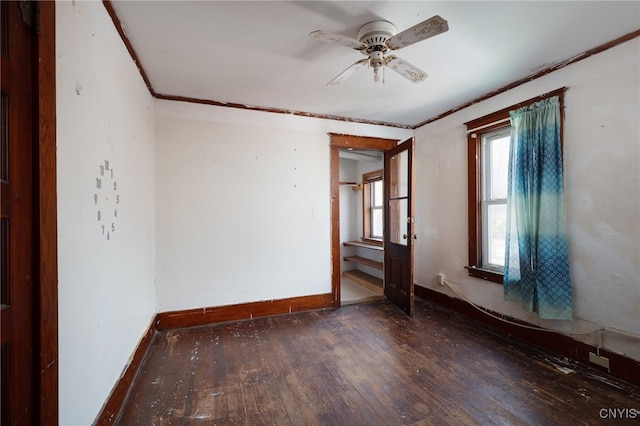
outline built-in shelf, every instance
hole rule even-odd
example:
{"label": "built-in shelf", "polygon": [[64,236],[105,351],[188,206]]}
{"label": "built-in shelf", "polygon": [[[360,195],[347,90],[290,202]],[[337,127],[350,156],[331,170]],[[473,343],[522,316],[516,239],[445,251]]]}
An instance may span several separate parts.
{"label": "built-in shelf", "polygon": [[383,271],[383,263],[378,261],[373,260],[359,256],[345,256],[342,260],[347,261],[354,262],[360,264],[379,270]]}
{"label": "built-in shelf", "polygon": [[369,249],[379,251],[383,251],[383,247],[380,245],[373,244],[360,241],[347,241],[343,242],[344,247],[345,246],[351,246]]}
{"label": "built-in shelf", "polygon": [[383,279],[378,278],[359,270],[349,270],[342,273],[343,277],[351,280],[379,294],[383,294]]}

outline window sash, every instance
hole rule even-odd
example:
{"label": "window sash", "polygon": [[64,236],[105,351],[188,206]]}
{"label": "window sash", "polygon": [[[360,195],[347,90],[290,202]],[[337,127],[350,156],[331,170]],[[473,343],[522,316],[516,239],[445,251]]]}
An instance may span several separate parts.
{"label": "window sash", "polygon": [[[383,223],[379,225],[379,235],[376,231],[378,227],[374,225],[376,212],[383,212],[384,202],[384,197],[381,193],[379,197],[375,197],[375,186],[383,184],[383,177],[382,170],[372,172],[363,174],[363,239],[379,240],[383,240]],[[383,221],[383,214],[380,214],[380,217]]]}
{"label": "window sash", "polygon": [[[370,210],[371,224],[370,234],[370,238],[383,239],[383,210],[382,206],[372,206]],[[375,218],[376,212],[380,212],[379,228],[380,230],[379,234],[375,232],[377,227]]]}
{"label": "window sash", "polygon": [[[370,183],[371,191],[371,192],[370,196],[372,201],[371,203],[371,207],[374,208],[382,208],[383,204],[383,200],[382,185],[383,185],[382,178]],[[380,192],[379,197],[376,197],[376,191],[378,185],[380,188]]]}
{"label": "window sash", "polygon": [[[493,217],[491,213],[497,211],[490,206],[504,206],[504,220],[501,225],[506,231],[506,205],[507,201],[506,197],[499,198],[495,198],[498,191],[494,187],[494,180],[499,170],[495,169],[496,165],[493,160],[499,160],[494,154],[501,151],[494,151],[498,142],[504,143],[504,138],[510,138],[510,126],[508,124],[504,127],[489,131],[481,135],[483,152],[482,169],[483,177],[482,200],[482,226],[481,230],[482,242],[482,252],[481,267],[487,269],[503,272],[504,268],[504,243],[505,245],[504,233],[496,232],[501,230],[495,228],[496,223],[492,222]],[[505,180],[503,191],[506,195],[506,181],[507,177],[505,174],[507,164],[503,164],[503,174],[502,179]],[[501,262],[495,257],[501,253],[502,255]],[[508,151],[507,158],[502,158],[503,161],[508,162]]]}
{"label": "window sash", "polygon": [[[482,268],[503,272],[504,270],[504,247],[505,242],[504,238],[495,241],[495,235],[492,228],[490,209],[491,206],[503,206],[506,218],[506,212],[507,198],[494,200],[483,201],[482,206],[482,217],[483,221],[482,232]],[[494,261],[493,256],[495,252],[494,244],[501,244],[502,258],[502,263],[498,263]],[[504,228],[506,231],[506,220]]]}
{"label": "window sash", "polygon": [[[485,201],[493,200],[502,198],[506,200],[506,185],[507,175],[503,176],[505,183],[504,193],[505,197],[495,197],[496,190],[494,190],[493,184],[496,171],[492,160],[494,159],[494,147],[496,143],[510,137],[511,126],[507,124],[507,125],[482,135],[483,155],[483,171],[483,182],[482,199]],[[508,168],[506,163],[503,172],[506,174]],[[503,159],[508,163],[508,153],[507,151],[507,157]]]}

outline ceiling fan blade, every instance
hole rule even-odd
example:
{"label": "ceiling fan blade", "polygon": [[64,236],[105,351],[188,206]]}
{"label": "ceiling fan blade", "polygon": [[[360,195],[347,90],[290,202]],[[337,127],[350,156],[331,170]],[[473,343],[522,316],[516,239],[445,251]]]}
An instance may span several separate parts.
{"label": "ceiling fan blade", "polygon": [[396,50],[445,32],[449,30],[447,21],[438,15],[432,17],[390,38],[386,41],[386,45],[389,49]]}
{"label": "ceiling fan blade", "polygon": [[317,30],[310,33],[308,37],[325,42],[329,42],[358,50],[362,50],[368,47],[366,44],[345,36],[340,35],[326,32],[321,30]]}
{"label": "ceiling fan blade", "polygon": [[390,56],[385,59],[385,65],[401,75],[414,83],[418,83],[424,81],[427,77],[427,73],[426,73],[418,68],[402,59],[395,56]]}
{"label": "ceiling fan blade", "polygon": [[331,86],[335,86],[339,84],[347,78],[354,72],[358,69],[367,64],[369,60],[367,59],[363,59],[356,62],[349,67],[337,76],[326,85]]}

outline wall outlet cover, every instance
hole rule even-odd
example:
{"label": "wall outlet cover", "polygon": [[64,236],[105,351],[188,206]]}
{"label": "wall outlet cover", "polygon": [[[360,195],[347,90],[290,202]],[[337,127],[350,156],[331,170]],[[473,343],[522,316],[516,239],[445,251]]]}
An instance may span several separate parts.
{"label": "wall outlet cover", "polygon": [[610,371],[609,362],[609,358],[597,355],[597,354],[590,352],[589,353],[589,361],[594,364],[598,365],[605,368],[609,371]]}

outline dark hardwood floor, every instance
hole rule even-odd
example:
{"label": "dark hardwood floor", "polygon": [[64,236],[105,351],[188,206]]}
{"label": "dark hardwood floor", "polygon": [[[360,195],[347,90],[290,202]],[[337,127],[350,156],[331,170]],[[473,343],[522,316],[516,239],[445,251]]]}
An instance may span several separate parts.
{"label": "dark hardwood floor", "polygon": [[334,310],[317,311],[157,333],[118,421],[119,425],[193,425],[234,424],[257,425],[532,425],[640,424],[640,389],[623,382],[600,380],[592,371],[569,365],[575,371],[566,375],[556,367],[560,360],[483,330],[474,323],[428,303],[416,300],[415,318],[409,319],[398,309],[386,302],[353,305]]}

